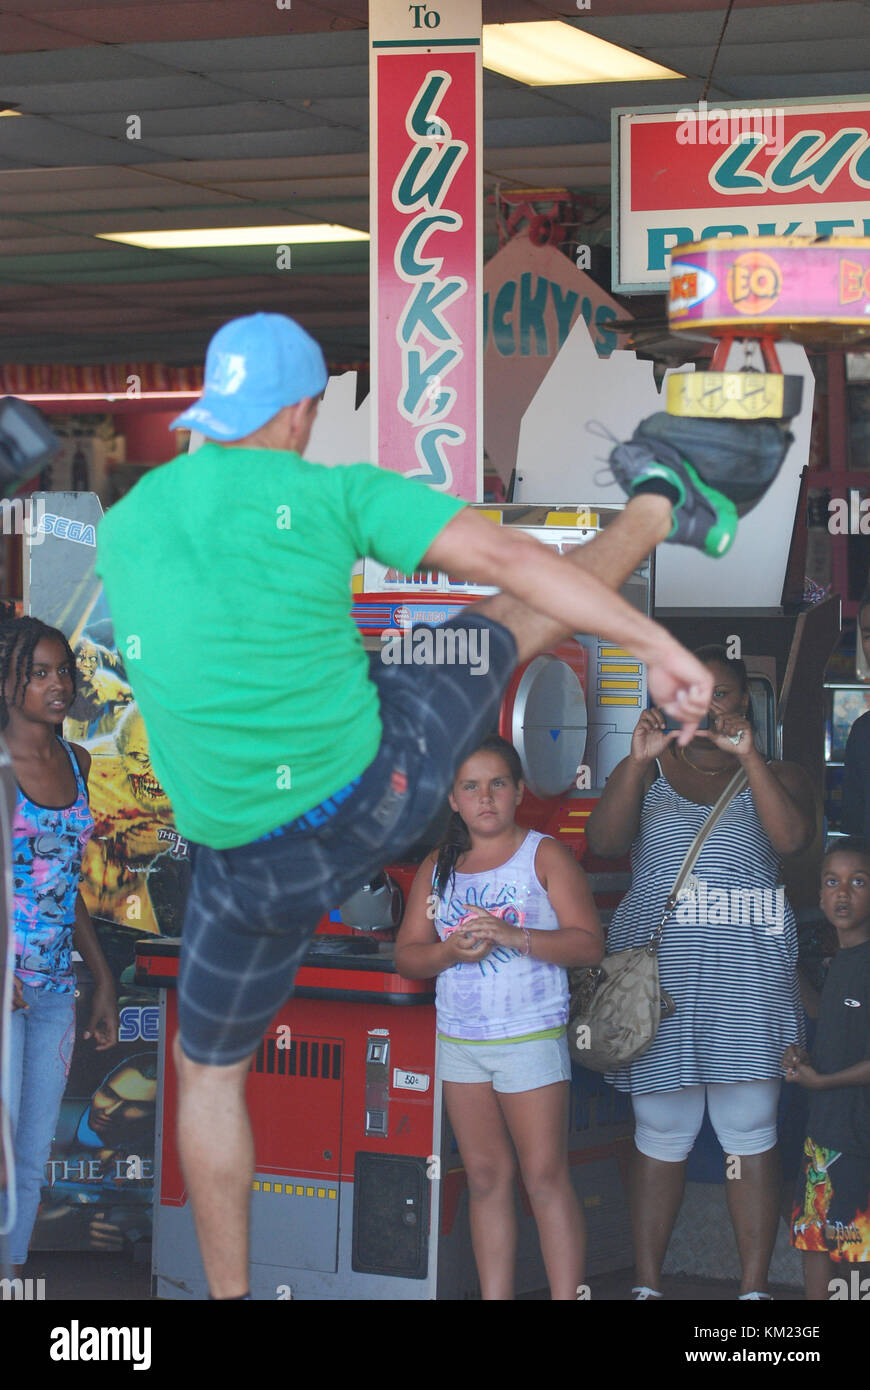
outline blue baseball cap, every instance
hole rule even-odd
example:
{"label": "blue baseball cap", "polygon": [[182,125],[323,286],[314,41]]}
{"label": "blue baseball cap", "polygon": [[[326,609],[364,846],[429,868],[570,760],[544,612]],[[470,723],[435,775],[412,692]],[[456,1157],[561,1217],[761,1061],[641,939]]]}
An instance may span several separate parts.
{"label": "blue baseball cap", "polygon": [[221,327],[210,341],[206,356],[203,394],[197,402],[171,422],[170,429],[184,428],[195,430],[212,439],[234,441],[254,432],[286,407],[319,395],[326,388],[328,373],[320,345],[294,320],[284,315],[261,312],[231,321]]}

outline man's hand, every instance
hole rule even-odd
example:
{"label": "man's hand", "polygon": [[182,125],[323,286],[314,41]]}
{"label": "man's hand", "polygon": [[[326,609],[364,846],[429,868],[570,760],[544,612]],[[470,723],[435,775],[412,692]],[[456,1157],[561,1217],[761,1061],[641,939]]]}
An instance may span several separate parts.
{"label": "man's hand", "polygon": [[13,975],[13,986],[12,1007],[13,1011],[20,1009],[28,1009],[29,1005],[24,1000],[22,983],[16,975]]}
{"label": "man's hand", "polygon": [[713,677],[712,672],[674,640],[663,645],[663,653],[648,665],[648,688],[654,704],[673,718],[680,720],[683,725],[677,739],[678,744],[687,745],[695,735],[699,721],[707,714],[712,699]]}

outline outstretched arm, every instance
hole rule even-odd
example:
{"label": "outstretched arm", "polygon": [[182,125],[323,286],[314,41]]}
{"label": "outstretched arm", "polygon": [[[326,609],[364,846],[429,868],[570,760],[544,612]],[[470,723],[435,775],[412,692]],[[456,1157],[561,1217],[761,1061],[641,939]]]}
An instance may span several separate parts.
{"label": "outstretched arm", "polygon": [[648,496],[634,499],[598,537],[563,557],[518,529],[497,526],[468,508],[454,517],[430,545],[422,563],[454,575],[501,587],[505,592],[480,604],[480,610],[510,629],[517,641],[519,661],[526,661],[573,632],[595,633],[629,649],[648,665],[649,690],[658,705],[685,723],[679,742],[688,742],[699,719],[706,713],[712,693],[712,676],[669,633],[628,604],[616,591],[669,530],[670,504],[662,497]]}

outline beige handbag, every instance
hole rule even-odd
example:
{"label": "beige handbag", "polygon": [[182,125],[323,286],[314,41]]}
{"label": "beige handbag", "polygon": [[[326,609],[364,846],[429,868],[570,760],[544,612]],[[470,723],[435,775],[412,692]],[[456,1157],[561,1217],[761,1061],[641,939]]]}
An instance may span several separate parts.
{"label": "beige handbag", "polygon": [[676,908],[684,885],[707,838],[734,797],[742,791],[748,780],[741,767],[726,787],[690,846],[663,910],[661,920],[644,946],[623,950],[606,956],[599,967],[579,967],[570,971],[571,1003],[567,1037],[573,1059],[582,1066],[597,1072],[610,1072],[625,1066],[644,1053],[653,1043],[661,1018],[675,1013],[674,1001],[660,987],[657,955],[665,924]]}

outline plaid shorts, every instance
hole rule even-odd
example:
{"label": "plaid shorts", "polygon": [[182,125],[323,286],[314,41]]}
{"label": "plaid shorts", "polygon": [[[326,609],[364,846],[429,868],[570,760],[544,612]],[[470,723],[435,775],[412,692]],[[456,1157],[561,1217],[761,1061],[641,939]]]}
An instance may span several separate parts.
{"label": "plaid shorts", "polygon": [[507,628],[465,610],[443,626],[466,630],[473,625],[488,631],[488,658],[485,671],[467,664],[387,665],[373,655],[370,675],[378,689],[383,733],[379,751],[352,791],[322,826],[292,823],[283,833],[225,851],[192,844],[192,882],[184,921],[178,986],[181,1047],[188,1058],[207,1065],[231,1065],[255,1051],[272,1017],[291,994],[295,978],[319,919],[366,883],[419,839],[442,804],[458,767],[496,727],[503,694],[517,661],[516,643]]}

